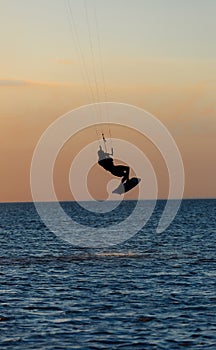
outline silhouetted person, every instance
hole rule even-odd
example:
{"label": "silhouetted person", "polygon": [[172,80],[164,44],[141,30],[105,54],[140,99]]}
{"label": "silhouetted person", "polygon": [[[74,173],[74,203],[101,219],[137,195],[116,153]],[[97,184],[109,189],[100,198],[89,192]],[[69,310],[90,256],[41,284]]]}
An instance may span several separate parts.
{"label": "silhouetted person", "polygon": [[114,165],[113,160],[113,158],[109,157],[113,155],[113,150],[112,148],[112,153],[110,154],[103,151],[101,145],[98,152],[99,161],[98,159],[98,164],[108,171],[113,175],[118,177],[122,177],[121,183],[122,181],[122,183],[129,179],[129,173],[130,169],[128,166],[120,165]]}

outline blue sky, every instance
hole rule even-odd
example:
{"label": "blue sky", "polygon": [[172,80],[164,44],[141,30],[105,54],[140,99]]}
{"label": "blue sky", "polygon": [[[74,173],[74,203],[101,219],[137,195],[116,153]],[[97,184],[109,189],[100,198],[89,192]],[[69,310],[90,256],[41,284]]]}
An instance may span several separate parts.
{"label": "blue sky", "polygon": [[[215,15],[216,11],[216,2],[212,0],[153,0],[149,1],[141,0],[119,0],[115,1],[97,0],[86,0],[90,22],[91,35],[95,36],[94,10],[96,10],[101,44],[104,55],[107,60],[111,57],[123,57],[144,59],[148,58],[186,60],[214,60],[216,55],[215,35],[216,29]],[[7,74],[22,72],[25,68],[28,72],[28,67],[37,69],[38,63],[48,62],[57,58],[70,58],[77,54],[74,50],[67,15],[67,1],[53,0],[27,0],[13,1],[9,0],[0,2],[1,10],[1,24],[2,62],[8,67],[6,70]],[[87,49],[89,44],[84,4],[84,0],[70,0],[82,47]]]}

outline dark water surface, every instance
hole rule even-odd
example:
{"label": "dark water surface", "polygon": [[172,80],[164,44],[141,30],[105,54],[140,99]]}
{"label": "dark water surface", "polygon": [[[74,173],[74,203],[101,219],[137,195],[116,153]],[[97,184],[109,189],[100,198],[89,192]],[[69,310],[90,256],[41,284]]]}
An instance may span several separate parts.
{"label": "dark water surface", "polygon": [[[164,205],[163,201],[158,202],[154,213],[146,226],[132,238],[120,245],[105,249],[83,249],[74,247],[59,239],[43,225],[32,204],[0,204],[0,294],[0,349],[122,349],[216,349],[216,200],[184,200],[180,210],[174,221],[164,233],[157,234],[155,230]],[[122,216],[131,211],[131,201],[123,203]],[[61,204],[68,212],[73,211],[74,203]],[[76,215],[82,220],[83,211],[76,208]],[[121,219],[120,210],[117,217]]]}

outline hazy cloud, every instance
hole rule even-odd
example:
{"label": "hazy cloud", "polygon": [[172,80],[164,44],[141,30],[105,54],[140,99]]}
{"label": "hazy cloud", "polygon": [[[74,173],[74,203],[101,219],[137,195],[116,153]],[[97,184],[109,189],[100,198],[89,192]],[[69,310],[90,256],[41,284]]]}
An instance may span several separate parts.
{"label": "hazy cloud", "polygon": [[28,85],[28,82],[24,80],[20,80],[4,79],[0,79],[0,86],[23,86]]}
{"label": "hazy cloud", "polygon": [[64,86],[68,86],[72,85],[70,83],[62,82],[52,82],[40,81],[26,80],[8,79],[0,79],[0,87],[21,87],[40,86],[48,86],[53,87]]}

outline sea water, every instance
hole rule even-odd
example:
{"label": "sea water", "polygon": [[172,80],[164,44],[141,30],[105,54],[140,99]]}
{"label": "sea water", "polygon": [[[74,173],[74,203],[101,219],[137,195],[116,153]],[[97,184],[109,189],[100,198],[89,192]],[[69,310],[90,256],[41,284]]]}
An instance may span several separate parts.
{"label": "sea water", "polygon": [[[183,200],[179,212],[169,227],[161,234],[156,233],[156,228],[165,204],[165,201],[158,201],[152,216],[146,225],[130,239],[118,245],[99,249],[76,247],[57,237],[43,224],[32,203],[0,203],[0,349],[45,349],[129,349],[216,349],[216,200]],[[122,221],[133,209],[134,201],[124,201],[117,215],[96,215],[97,228],[106,222],[107,234],[109,236],[109,224],[114,220]],[[95,225],[92,215],[72,202],[65,202],[61,205],[68,215],[73,214],[79,222],[85,221],[85,225]]]}

